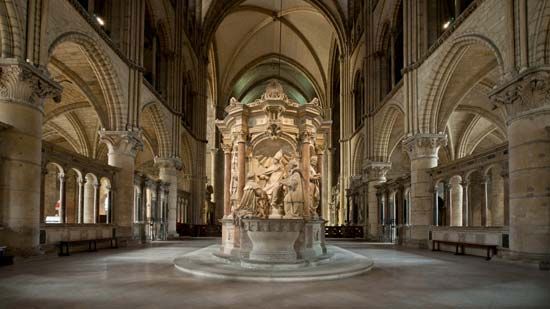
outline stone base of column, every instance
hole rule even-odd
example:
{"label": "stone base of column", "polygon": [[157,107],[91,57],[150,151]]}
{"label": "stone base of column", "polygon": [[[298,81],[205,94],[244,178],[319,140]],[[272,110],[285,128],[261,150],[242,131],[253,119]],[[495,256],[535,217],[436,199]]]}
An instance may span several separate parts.
{"label": "stone base of column", "polygon": [[550,271],[550,254],[540,254],[520,252],[509,250],[504,251],[500,251],[498,254],[502,259],[510,261],[523,263],[536,265],[540,270]]}
{"label": "stone base of column", "polygon": [[366,230],[365,237],[368,241],[378,241],[380,240],[379,233],[379,225],[377,224],[371,223],[367,226]]}
{"label": "stone base of column", "polygon": [[430,229],[430,225],[412,225],[408,226],[402,226],[402,233],[399,237],[401,238],[399,242],[403,244],[403,246],[410,248],[415,248],[426,249],[430,248],[429,235]]}
{"label": "stone base of column", "polygon": [[222,235],[221,254],[229,256],[237,254],[240,250],[240,228],[234,225],[233,219],[222,219],[220,221],[222,225]]}
{"label": "stone base of column", "polygon": [[180,238],[180,237],[179,233],[175,232],[170,232],[172,233],[168,233],[167,238],[167,240],[179,240]]}

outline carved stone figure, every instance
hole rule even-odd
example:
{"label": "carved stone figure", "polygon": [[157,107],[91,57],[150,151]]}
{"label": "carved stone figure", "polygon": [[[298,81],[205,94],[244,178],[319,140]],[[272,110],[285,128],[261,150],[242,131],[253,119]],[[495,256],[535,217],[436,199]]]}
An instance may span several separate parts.
{"label": "carved stone figure", "polygon": [[293,159],[288,163],[290,171],[289,177],[281,181],[282,185],[286,186],[287,190],[284,200],[284,206],[285,214],[284,218],[302,218],[304,209],[304,202],[303,177],[301,171],[298,166],[298,162]]}
{"label": "carved stone figure", "polygon": [[310,159],[310,170],[309,172],[310,176],[309,193],[311,202],[310,207],[310,212],[313,218],[317,218],[318,216],[317,210],[319,206],[320,198],[320,190],[319,188],[321,176],[316,170],[318,161],[317,156],[312,156]]}
{"label": "carved stone figure", "polygon": [[247,181],[245,185],[242,198],[238,207],[235,212],[235,218],[267,218],[269,213],[269,199],[265,191],[260,188],[256,181],[256,176],[254,172],[249,172],[247,175]]}
{"label": "carved stone figure", "polygon": [[339,181],[336,185],[332,187],[331,198],[332,202],[331,203],[334,213],[334,223],[338,225],[339,219],[340,202],[339,197]]}
{"label": "carved stone figure", "polygon": [[205,198],[204,205],[202,213],[203,221],[206,224],[215,224],[215,205],[212,201],[213,187],[210,185],[208,185],[205,191]]}
{"label": "carved stone figure", "polygon": [[265,185],[263,189],[267,194],[268,196],[272,197],[274,191],[279,185],[284,173],[284,167],[281,162],[281,158],[283,157],[283,153],[279,150],[272,159],[271,167],[270,165],[261,175],[260,174],[258,179],[267,180]]}

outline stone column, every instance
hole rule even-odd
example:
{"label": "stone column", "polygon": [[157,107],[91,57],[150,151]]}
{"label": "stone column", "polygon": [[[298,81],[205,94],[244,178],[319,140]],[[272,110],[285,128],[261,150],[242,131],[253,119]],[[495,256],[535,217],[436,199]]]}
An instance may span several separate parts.
{"label": "stone column", "polygon": [[94,190],[94,183],[89,179],[87,179],[84,185],[84,200],[83,219],[83,223],[93,223],[94,221],[94,197],[95,199]]}
{"label": "stone column", "polygon": [[26,63],[20,63],[15,59],[0,59],[0,122],[9,127],[0,133],[0,156],[3,162],[0,178],[0,208],[3,212],[0,223],[3,227],[0,237],[0,243],[7,246],[9,251],[13,254],[26,256],[40,253],[39,244],[41,159],[43,110],[43,100],[47,97],[53,96],[58,103],[60,98],[61,87],[49,78],[46,71],[38,69]]}
{"label": "stone column", "polygon": [[489,191],[488,193],[490,180],[488,175],[485,175],[483,179],[481,184],[482,186],[481,207],[481,226],[489,226],[491,225],[489,215],[489,211],[488,207],[489,203]]}
{"label": "stone column", "polygon": [[317,215],[319,218],[323,218],[323,201],[327,202],[327,199],[324,198],[324,194],[326,190],[323,185],[324,183],[325,176],[323,172],[323,152],[324,151],[321,150],[317,151],[317,172],[320,176],[321,174],[321,179],[319,182],[319,203],[317,206]]}
{"label": "stone column", "polygon": [[503,191],[504,211],[504,226],[508,226],[510,221],[509,194],[509,180],[508,167],[506,166],[507,167],[501,169],[501,176],[503,180],[503,187],[504,193]]}
{"label": "stone column", "polygon": [[[46,184],[46,175],[48,174],[47,170],[44,166],[42,169],[41,176],[41,181],[40,188],[41,186],[40,203],[40,223],[44,223],[45,221],[45,204]],[[0,126],[0,133],[1,131],[2,130]],[[0,140],[0,146],[1,144],[1,138]]]}
{"label": "stone column", "polygon": [[546,68],[531,68],[524,71],[513,80],[502,84],[490,94],[491,98],[505,106],[508,114],[509,166],[510,246],[510,255],[515,257],[539,262],[541,267],[547,267],[550,262],[550,195],[548,189],[550,174],[550,102],[548,94],[550,87],[550,70]]}
{"label": "stone column", "polygon": [[495,167],[491,168],[490,198],[490,202],[491,226],[504,226],[504,183],[501,174],[500,166]]}
{"label": "stone column", "polygon": [[439,198],[438,200],[439,194],[438,189],[438,185],[435,185],[433,189],[434,207],[434,213],[433,218],[434,216],[434,221],[433,225],[438,226],[440,225],[439,218]]}
{"label": "stone column", "polygon": [[178,184],[177,169],[181,167],[181,161],[177,158],[155,158],[155,164],[159,169],[159,179],[164,182],[169,184],[168,187],[168,196],[167,203],[168,207],[167,222],[168,226],[167,233],[169,238],[178,238],[177,228],[176,224],[177,220],[177,198]]}
{"label": "stone column", "polygon": [[231,207],[231,193],[230,189],[231,181],[231,157],[232,145],[228,145],[222,144],[221,146],[224,153],[224,211],[224,218],[232,218]]}
{"label": "stone column", "polygon": [[411,224],[404,243],[405,245],[425,248],[428,244],[429,228],[432,223],[432,197],[432,180],[428,170],[438,165],[438,152],[440,147],[446,145],[447,141],[446,135],[442,134],[419,134],[405,138],[403,142],[403,147],[407,152],[411,161]]}
{"label": "stone column", "polygon": [[300,134],[302,134],[301,139],[301,171],[304,179],[303,180],[304,185],[303,188],[304,199],[303,210],[303,214],[304,218],[311,218],[314,214],[311,213],[311,202],[309,189],[310,181],[310,157],[311,155],[310,150],[311,144],[312,132],[306,130]]}
{"label": "stone column", "polygon": [[93,209],[94,219],[93,223],[97,224],[100,223],[100,183],[96,183],[92,186],[94,186],[94,205]]}
{"label": "stone column", "polygon": [[451,214],[450,226],[462,226],[463,220],[463,208],[462,210],[463,204],[462,200],[463,196],[463,189],[457,177],[455,177],[450,180],[451,210],[450,208]]}
{"label": "stone column", "polygon": [[108,150],[108,164],[119,168],[114,180],[117,190],[117,194],[115,195],[113,220],[117,227],[117,235],[124,237],[131,237],[132,233],[134,195],[133,197],[134,185],[134,167],[136,152],[142,148],[141,140],[138,132],[126,131],[100,131],[99,133],[102,142],[106,143]]}
{"label": "stone column", "polygon": [[466,226],[465,227],[470,225],[469,218],[469,182],[464,176],[461,183],[462,187],[462,217],[462,226]]}
{"label": "stone column", "polygon": [[85,194],[85,190],[86,180],[83,176],[78,179],[79,188],[78,195],[78,209],[77,214],[78,212],[78,218],[77,223],[81,224],[84,223],[84,210]]}
{"label": "stone column", "polygon": [[333,202],[333,198],[332,194],[333,192],[334,180],[332,174],[333,167],[334,153],[333,155],[334,148],[328,148],[327,159],[327,176],[326,174],[327,182],[327,205],[324,209],[323,217],[329,221],[328,224],[331,225],[337,225],[338,223],[335,219],[331,213],[331,206]]}
{"label": "stone column", "polygon": [[67,215],[66,194],[66,179],[64,174],[59,174],[58,177],[59,185],[60,183],[59,190],[60,210],[59,217],[60,215],[60,223],[67,223]]}
{"label": "stone column", "polygon": [[367,238],[370,240],[378,240],[380,235],[378,235],[379,227],[379,207],[376,189],[376,186],[386,181],[386,175],[391,167],[391,163],[385,162],[377,162],[369,161],[366,166],[365,171],[367,175],[367,189],[368,199],[367,203],[368,211],[368,231]]}

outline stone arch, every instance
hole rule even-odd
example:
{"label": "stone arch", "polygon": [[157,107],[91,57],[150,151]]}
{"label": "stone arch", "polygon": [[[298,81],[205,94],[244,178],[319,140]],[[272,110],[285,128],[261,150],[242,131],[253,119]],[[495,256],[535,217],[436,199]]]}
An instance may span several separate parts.
{"label": "stone arch", "polygon": [[400,115],[404,116],[404,112],[401,106],[394,103],[387,105],[388,107],[384,110],[381,125],[378,131],[379,132],[375,147],[375,157],[379,160],[385,161],[389,159],[390,155],[389,148],[390,137],[395,124],[398,117]]}
{"label": "stone arch", "polygon": [[435,66],[438,69],[426,79],[432,81],[427,87],[427,95],[425,99],[425,105],[421,116],[420,127],[420,131],[426,133],[435,133],[444,132],[446,121],[459,102],[452,102],[453,106],[448,106],[448,110],[442,113],[444,102],[445,93],[448,88],[450,80],[456,75],[455,71],[460,63],[463,61],[466,54],[472,47],[488,50],[496,62],[496,66],[501,76],[504,76],[504,62],[500,50],[491,40],[484,36],[476,33],[458,35],[444,52],[440,55],[440,59],[436,61],[439,65]]}
{"label": "stone arch", "polygon": [[181,136],[180,151],[180,155],[182,162],[183,167],[182,170],[185,174],[192,174],[194,170],[193,167],[195,166],[192,164],[193,160],[193,150],[191,147],[191,143],[186,133],[183,133]]}
{"label": "stone arch", "polygon": [[353,160],[352,165],[353,167],[352,172],[353,170],[353,175],[360,175],[362,174],[365,145],[363,136],[359,135],[355,144],[354,150],[353,153]]}
{"label": "stone arch", "polygon": [[21,26],[17,10],[15,6],[15,1],[2,1],[0,4],[0,49],[2,58],[8,58],[19,57],[21,54]]}
{"label": "stone arch", "polygon": [[386,43],[389,40],[390,26],[388,21],[384,21],[380,27],[375,43],[375,51],[380,52],[383,50]]}
{"label": "stone arch", "polygon": [[108,123],[104,124],[108,130],[118,130],[123,129],[124,123],[124,116],[122,112],[122,105],[124,101],[122,93],[119,85],[119,81],[110,59],[102,48],[100,48],[100,43],[89,36],[79,32],[67,32],[58,36],[51,44],[48,49],[48,64],[53,53],[61,44],[70,42],[80,46],[90,65],[93,70],[101,88],[107,110]]}
{"label": "stone arch", "polygon": [[159,107],[159,103],[154,101],[144,105],[142,108],[142,115],[144,116],[148,115],[153,125],[155,134],[158,142],[158,156],[163,157],[169,156],[171,148],[171,140],[170,135],[163,117],[162,112]]}
{"label": "stone arch", "polygon": [[550,2],[546,1],[540,3],[540,5],[545,7],[540,8],[536,26],[535,39],[533,43],[534,45],[532,49],[535,51],[532,56],[535,64],[540,65],[546,64],[550,63]]}

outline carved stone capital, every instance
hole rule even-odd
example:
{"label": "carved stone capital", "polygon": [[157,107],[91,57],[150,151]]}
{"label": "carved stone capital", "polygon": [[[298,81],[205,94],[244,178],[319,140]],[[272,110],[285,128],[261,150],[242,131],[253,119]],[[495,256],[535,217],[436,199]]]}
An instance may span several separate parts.
{"label": "carved stone capital", "polygon": [[416,134],[418,135],[411,136],[404,139],[402,143],[403,150],[407,152],[411,160],[415,159],[426,158],[438,158],[438,153],[440,146],[447,146],[447,138],[446,134]]}
{"label": "carved stone capital", "polygon": [[503,84],[489,94],[490,99],[497,103],[502,105],[506,108],[509,118],[513,119],[528,112],[544,108],[550,108],[550,68],[537,68],[524,71],[513,80]]}
{"label": "carved stone capital", "polygon": [[140,132],[130,131],[105,131],[103,130],[99,132],[101,142],[104,142],[107,146],[109,150],[109,154],[119,154],[131,156],[135,158],[137,151],[143,150],[143,144],[141,140]]}
{"label": "carved stone capital", "polygon": [[310,129],[305,129],[300,132],[299,139],[301,143],[309,143],[313,144],[315,139],[315,133]]}
{"label": "carved stone capital", "polygon": [[381,162],[369,161],[366,165],[364,169],[364,170],[367,174],[367,181],[369,182],[376,181],[381,182],[385,182],[386,180],[386,176],[387,172],[391,169],[391,163],[389,162]]}
{"label": "carved stone capital", "polygon": [[0,99],[14,103],[23,104],[37,109],[42,110],[43,98],[52,97],[56,102],[60,102],[61,98],[62,87],[56,82],[52,80],[46,70],[36,68],[29,64],[16,61],[9,61],[3,60],[0,64]]}
{"label": "carved stone capital", "polygon": [[249,137],[248,132],[244,131],[239,131],[241,132],[235,132],[234,135],[234,140],[238,143],[245,143],[248,141]]}
{"label": "carved stone capital", "polygon": [[154,163],[157,168],[171,169],[176,170],[181,170],[182,166],[182,162],[180,158],[174,157],[155,157],[154,159]]}
{"label": "carved stone capital", "polygon": [[220,144],[221,149],[222,149],[225,154],[230,154],[232,152],[233,146],[228,144]]}

